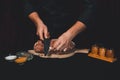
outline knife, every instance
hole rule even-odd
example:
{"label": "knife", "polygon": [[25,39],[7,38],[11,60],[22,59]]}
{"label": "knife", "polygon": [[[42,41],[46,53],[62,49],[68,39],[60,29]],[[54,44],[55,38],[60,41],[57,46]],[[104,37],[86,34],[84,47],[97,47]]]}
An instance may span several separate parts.
{"label": "knife", "polygon": [[45,56],[48,54],[50,45],[50,38],[45,38],[44,41],[44,52]]}

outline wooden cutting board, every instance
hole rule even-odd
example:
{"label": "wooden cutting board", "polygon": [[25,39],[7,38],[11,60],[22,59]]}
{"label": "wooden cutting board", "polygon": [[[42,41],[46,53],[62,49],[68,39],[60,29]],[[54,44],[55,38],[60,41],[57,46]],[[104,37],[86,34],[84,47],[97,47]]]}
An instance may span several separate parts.
{"label": "wooden cutting board", "polygon": [[40,57],[43,58],[60,58],[58,59],[66,58],[70,57],[76,54],[88,54],[89,53],[89,49],[75,49],[74,51],[66,54],[56,54],[46,55],[45,57],[44,53],[37,53],[33,50],[28,50],[29,53]]}

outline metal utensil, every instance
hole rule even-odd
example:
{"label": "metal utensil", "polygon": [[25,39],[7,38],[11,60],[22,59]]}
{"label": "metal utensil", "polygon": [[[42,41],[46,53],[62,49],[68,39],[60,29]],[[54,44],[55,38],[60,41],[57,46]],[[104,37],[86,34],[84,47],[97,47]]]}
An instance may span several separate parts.
{"label": "metal utensil", "polygon": [[50,45],[50,38],[46,38],[45,40],[44,38],[44,52],[45,56],[48,54]]}

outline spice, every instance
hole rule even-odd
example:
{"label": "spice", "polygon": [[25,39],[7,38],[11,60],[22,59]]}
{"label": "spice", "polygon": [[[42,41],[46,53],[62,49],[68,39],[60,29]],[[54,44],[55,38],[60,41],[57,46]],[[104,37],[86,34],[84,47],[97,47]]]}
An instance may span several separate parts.
{"label": "spice", "polygon": [[91,53],[96,54],[98,54],[98,46],[97,45],[93,45],[91,49]]}
{"label": "spice", "polygon": [[99,56],[105,57],[105,55],[106,49],[104,47],[100,47],[102,48],[99,48]]}
{"label": "spice", "polygon": [[15,62],[18,63],[23,63],[27,61],[27,57],[20,57],[16,59]]}
{"label": "spice", "polygon": [[106,49],[106,57],[110,58],[114,58],[114,53],[112,49],[108,49],[107,51]]}

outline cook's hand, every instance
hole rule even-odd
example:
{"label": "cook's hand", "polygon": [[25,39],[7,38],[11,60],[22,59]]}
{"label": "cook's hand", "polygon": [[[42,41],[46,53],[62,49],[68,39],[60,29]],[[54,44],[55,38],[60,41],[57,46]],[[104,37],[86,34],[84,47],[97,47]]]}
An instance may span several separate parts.
{"label": "cook's hand", "polygon": [[41,38],[39,39],[44,40],[44,38],[48,38],[48,33],[49,35],[47,27],[39,16],[39,14],[35,11],[34,11],[27,16],[32,20],[35,25],[37,29],[36,34]]}
{"label": "cook's hand", "polygon": [[55,43],[53,47],[53,49],[58,50],[66,50],[69,46],[70,48],[70,43],[71,41],[75,36],[86,28],[86,26],[83,22],[77,21],[73,26],[60,36],[58,39]]}
{"label": "cook's hand", "polygon": [[44,40],[44,38],[49,38],[49,34],[47,26],[43,23],[42,24],[38,24],[37,27],[37,29],[36,34],[41,38],[39,39]]}
{"label": "cook's hand", "polygon": [[66,51],[68,47],[69,49],[70,47],[70,43],[72,39],[71,34],[69,33],[63,33],[55,42],[53,46],[54,51],[55,50],[62,51]]}

